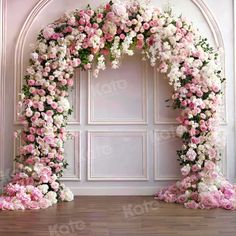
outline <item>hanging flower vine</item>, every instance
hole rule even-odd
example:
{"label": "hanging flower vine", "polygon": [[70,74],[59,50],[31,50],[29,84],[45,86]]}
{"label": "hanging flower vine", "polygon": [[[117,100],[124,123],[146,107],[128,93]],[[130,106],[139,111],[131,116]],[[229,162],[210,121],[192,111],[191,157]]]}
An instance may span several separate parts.
{"label": "hanging flower vine", "polygon": [[24,79],[25,83],[22,91],[20,104],[23,108],[20,118],[24,127],[17,135],[22,139],[22,144],[19,155],[16,159],[16,170],[10,183],[6,186],[4,194],[0,199],[0,209],[5,210],[33,209],[46,208],[60,201],[73,201],[73,193],[61,183],[60,179],[67,164],[64,158],[64,144],[67,138],[66,126],[68,117],[72,111],[68,98],[68,89],[73,86],[73,75],[76,68],[83,70],[91,70],[92,63],[96,62],[96,68],[93,72],[94,76],[98,76],[100,70],[104,70],[108,63],[114,69],[119,68],[123,55],[133,56],[135,49],[141,49],[144,60],[149,60],[152,66],[156,66],[161,73],[165,73],[174,91],[172,98],[173,108],[182,110],[178,119],[177,135],[182,139],[183,143],[181,150],[176,151],[181,167],[182,179],[173,185],[163,189],[156,194],[156,198],[168,202],[180,203],[190,208],[212,208],[219,207],[227,209],[236,209],[236,203],[235,186],[229,183],[222,174],[217,164],[220,159],[215,140],[215,129],[217,122],[217,107],[220,102],[223,80],[218,53],[211,48],[206,39],[201,37],[196,29],[182,17],[174,17],[170,11],[164,12],[158,8],[154,8],[146,2],[136,1],[120,1],[114,0],[94,11],[89,7],[84,10],[76,10],[66,14],[56,21],[43,29],[39,35],[27,69],[27,74]]}

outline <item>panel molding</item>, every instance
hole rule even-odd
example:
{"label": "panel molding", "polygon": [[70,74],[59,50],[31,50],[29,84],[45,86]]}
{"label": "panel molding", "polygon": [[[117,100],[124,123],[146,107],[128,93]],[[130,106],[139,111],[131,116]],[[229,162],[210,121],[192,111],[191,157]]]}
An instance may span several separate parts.
{"label": "panel molding", "polygon": [[77,131],[69,130],[70,133],[74,135],[73,139],[74,145],[73,143],[74,149],[74,158],[73,156],[74,164],[73,166],[74,170],[74,174],[72,175],[65,176],[61,178],[60,179],[60,180],[65,181],[81,181],[81,131]]}
{"label": "panel molding", "polygon": [[4,133],[5,128],[4,124],[5,120],[4,116],[5,112],[4,113],[5,107],[5,87],[6,67],[6,20],[7,2],[4,0],[0,0],[0,50],[1,48],[0,55],[0,135],[0,180],[4,178]]}
{"label": "panel molding", "polygon": [[134,195],[141,196],[152,196],[162,188],[162,186],[153,186],[147,187],[137,186],[133,186],[113,187],[78,187],[70,186],[70,188],[75,195],[84,196],[88,195],[95,196],[130,196]]}
{"label": "panel molding", "polygon": [[180,179],[180,176],[170,176],[172,175],[167,176],[163,176],[159,175],[158,166],[159,161],[158,154],[157,149],[158,151],[158,146],[156,140],[158,135],[161,134],[173,133],[173,137],[176,137],[175,132],[174,130],[154,130],[154,152],[153,150],[154,162],[153,170],[154,172],[154,180],[157,181],[169,181],[173,180],[176,181]]}
{"label": "panel molding", "polygon": [[[118,131],[104,130],[100,130],[98,131],[88,131],[87,134],[87,180],[90,181],[147,181],[148,179],[147,158],[147,131],[145,130],[125,131]],[[143,148],[142,159],[143,176],[123,177],[116,177],[118,176],[109,177],[103,176],[105,177],[96,177],[92,175],[92,171],[91,152],[91,143],[93,134],[107,134],[105,133],[112,135],[117,136],[117,133],[121,135],[125,133],[129,135],[138,136],[142,135]]]}
{"label": "panel molding", "polygon": [[[160,121],[160,119],[158,117],[158,108],[157,110],[158,106],[157,99],[158,94],[157,92],[157,88],[159,81],[158,74],[156,69],[154,69],[154,86],[153,90],[154,95],[154,99],[153,106],[154,104],[153,112],[154,124],[157,125],[177,125],[178,123],[178,122],[174,120],[172,121]],[[168,82],[168,79],[166,78],[167,81],[165,82]],[[163,79],[165,78],[160,78]],[[170,109],[172,109],[171,107]]]}
{"label": "panel molding", "polygon": [[74,104],[73,111],[75,118],[73,119],[69,118],[68,125],[80,125],[81,123],[81,96],[82,92],[81,85],[81,71],[78,69],[76,69],[74,73],[74,84],[72,93],[72,98],[73,100],[71,105]]}
{"label": "panel molding", "polygon": [[147,90],[148,66],[147,62],[142,62],[142,85],[143,83],[142,92],[142,119],[140,120],[135,119],[135,120],[130,119],[124,120],[95,120],[94,117],[94,108],[95,106],[93,102],[92,95],[91,87],[92,73],[91,71],[88,71],[88,124],[99,125],[99,124],[104,125],[117,125],[122,124],[120,125],[127,124],[135,124],[133,125],[142,124],[147,124],[147,98]]}

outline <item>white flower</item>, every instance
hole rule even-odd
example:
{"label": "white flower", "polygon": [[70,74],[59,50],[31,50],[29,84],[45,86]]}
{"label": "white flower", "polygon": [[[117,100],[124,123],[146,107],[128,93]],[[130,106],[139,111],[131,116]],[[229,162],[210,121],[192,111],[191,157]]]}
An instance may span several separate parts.
{"label": "white flower", "polygon": [[56,115],[53,117],[55,125],[58,125],[56,126],[60,127],[64,120],[63,115]]}
{"label": "white flower", "polygon": [[122,18],[127,16],[127,13],[125,4],[121,1],[118,1],[112,5],[112,9],[114,13],[118,16],[122,17]]}
{"label": "white flower", "polygon": [[176,132],[177,136],[181,138],[186,131],[187,133],[187,128],[185,126],[181,125],[179,125],[176,130]]}
{"label": "white flower", "polygon": [[38,59],[38,53],[34,52],[32,53],[31,54],[31,59],[35,61]]}
{"label": "white flower", "polygon": [[201,192],[207,192],[209,190],[207,185],[205,183],[201,182],[198,184],[198,191]]}
{"label": "white flower", "polygon": [[62,107],[64,111],[68,111],[70,108],[70,104],[68,100],[68,99],[61,97],[59,101],[58,100],[58,105]]}
{"label": "white flower", "polygon": [[184,176],[188,175],[191,169],[190,165],[188,164],[186,165],[185,166],[181,168],[181,172],[183,176]]}
{"label": "white flower", "polygon": [[74,196],[70,189],[68,188],[66,188],[62,191],[64,196],[63,200],[66,201],[70,201],[74,200]]}
{"label": "white flower", "polygon": [[44,185],[40,185],[36,187],[44,194],[46,194],[48,192],[49,186],[46,184],[42,184]]}
{"label": "white flower", "polygon": [[164,33],[165,33],[167,37],[173,36],[174,35],[176,31],[176,27],[172,24],[169,24],[168,26],[164,28]]}
{"label": "white flower", "polygon": [[95,34],[96,35],[93,35],[90,39],[90,43],[93,48],[98,48],[100,44],[101,38]]}
{"label": "white flower", "polygon": [[25,115],[28,117],[31,117],[33,115],[33,111],[29,108],[27,108],[26,111]]}
{"label": "white flower", "polygon": [[39,52],[41,53],[45,53],[47,49],[47,45],[44,43],[40,42],[38,46]]}
{"label": "white flower", "polygon": [[56,204],[57,202],[57,196],[56,192],[51,191],[49,192],[45,195],[45,198],[49,200],[52,204]]}

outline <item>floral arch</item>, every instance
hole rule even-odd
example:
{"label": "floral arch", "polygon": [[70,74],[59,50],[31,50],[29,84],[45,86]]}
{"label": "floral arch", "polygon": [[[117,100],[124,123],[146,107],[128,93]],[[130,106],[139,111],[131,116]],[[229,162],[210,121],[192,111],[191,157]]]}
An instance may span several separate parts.
{"label": "floral arch", "polygon": [[220,159],[215,140],[215,128],[217,124],[217,107],[221,99],[223,78],[217,52],[209,46],[207,39],[201,37],[196,29],[182,17],[175,18],[171,12],[165,12],[146,3],[133,0],[126,2],[115,0],[94,11],[89,7],[83,10],[76,10],[66,14],[56,21],[43,29],[38,36],[37,42],[31,57],[25,78],[25,84],[22,91],[20,104],[23,108],[19,118],[25,127],[15,135],[23,140],[19,155],[16,159],[16,170],[11,181],[5,188],[4,195],[0,197],[0,210],[17,210],[46,208],[60,201],[73,201],[73,193],[59,181],[68,163],[64,160],[64,143],[69,135],[66,129],[67,118],[72,112],[68,99],[68,89],[73,86],[73,75],[75,68],[89,71],[95,61],[97,66],[93,72],[96,77],[100,70],[104,70],[109,62],[114,69],[119,67],[123,55],[133,55],[135,49],[141,49],[144,60],[150,60],[150,64],[157,67],[160,72],[166,74],[174,91],[172,98],[174,108],[180,108],[181,112],[177,119],[179,123],[176,132],[183,142],[181,150],[176,151],[181,167],[182,179],[176,183],[159,191],[156,195],[156,199],[184,204],[187,208],[213,208],[236,209],[236,188],[224,178],[217,163]]}

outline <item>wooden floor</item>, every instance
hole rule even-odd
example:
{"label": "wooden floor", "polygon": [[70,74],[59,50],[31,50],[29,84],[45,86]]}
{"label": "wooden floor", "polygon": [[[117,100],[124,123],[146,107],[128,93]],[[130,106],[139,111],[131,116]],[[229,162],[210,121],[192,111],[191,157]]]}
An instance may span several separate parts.
{"label": "wooden floor", "polygon": [[167,204],[162,202],[154,201],[152,197],[89,197],[77,197],[74,202],[62,203],[48,209],[42,210],[29,211],[7,212],[9,211],[0,212],[0,236],[49,236],[53,235],[58,236],[149,236],[166,236],[170,235],[181,236],[202,236],[220,236],[236,235],[236,211],[228,211],[220,209],[208,210],[194,210],[186,209],[179,205],[175,204]]}

